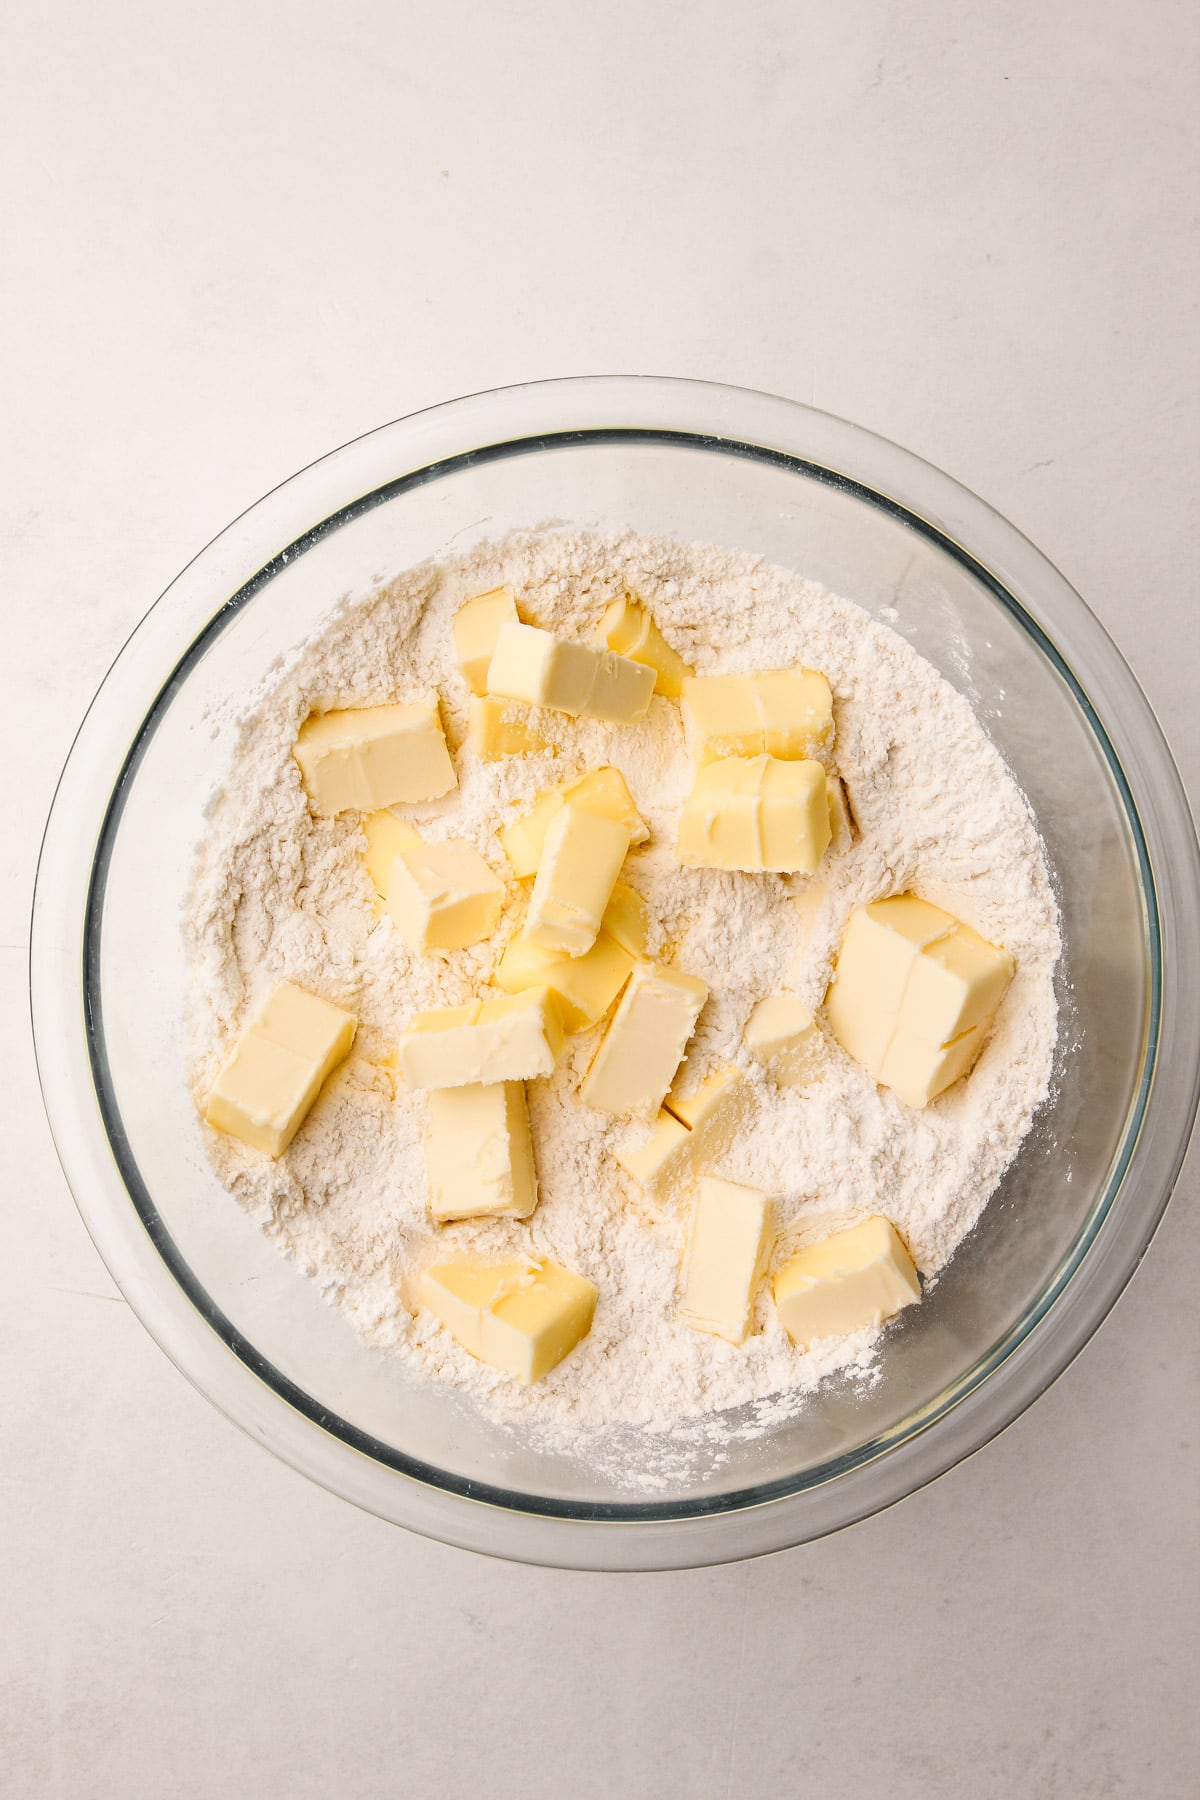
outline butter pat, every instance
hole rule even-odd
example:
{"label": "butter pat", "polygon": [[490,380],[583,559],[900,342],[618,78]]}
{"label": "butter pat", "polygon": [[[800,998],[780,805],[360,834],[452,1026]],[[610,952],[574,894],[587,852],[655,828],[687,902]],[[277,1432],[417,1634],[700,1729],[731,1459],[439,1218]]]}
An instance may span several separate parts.
{"label": "butter pat", "polygon": [[541,751],[551,747],[534,723],[531,709],[493,696],[472,696],[469,703],[469,740],[476,753],[484,760],[498,760],[508,756]]}
{"label": "butter pat", "polygon": [[471,844],[456,840],[427,844],[418,839],[400,849],[387,872],[380,907],[393,919],[406,943],[417,952],[462,949],[491,935],[500,919],[505,886]]}
{"label": "butter pat", "polygon": [[477,595],[466,601],[455,614],[452,629],[456,660],[460,670],[472,693],[477,696],[486,695],[488,670],[500,629],[506,624],[520,622],[515,597],[508,587],[502,586]]}
{"label": "butter pat", "polygon": [[729,1147],[743,1118],[749,1090],[742,1072],[732,1065],[717,1070],[686,1097],[669,1093],[656,1120],[650,1139],[639,1147],[616,1151],[616,1159],[656,1200],[665,1201],[696,1176],[698,1163],[721,1156]]}
{"label": "butter pat", "polygon": [[674,968],[640,963],[633,970],[624,993],[579,1091],[585,1103],[602,1111],[650,1119],[658,1112],[677,1070],[708,994],[705,982]]}
{"label": "butter pat", "polygon": [[771,1245],[771,1201],[757,1190],[707,1175],[700,1180],[691,1225],[685,1263],[683,1297],[679,1316],[695,1328],[718,1335],[737,1345],[743,1342],[747,1333],[756,1293]]}
{"label": "butter pat", "polygon": [[211,1125],[274,1157],[281,1155],[293,1139],[330,1073],[346,1058],[354,1039],[357,1023],[352,1015],[288,982],[278,986],[257,1018],[250,1024],[219,1073],[205,1103],[204,1116]]}
{"label": "butter pat", "polygon": [[602,929],[635,959],[644,960],[647,954],[649,934],[649,921],[646,903],[641,894],[625,882],[617,880],[603,916]]}
{"label": "butter pat", "polygon": [[[363,829],[366,841],[365,861],[367,872],[378,901],[382,902],[388,892],[394,862],[404,851],[421,846],[422,841],[416,830],[384,808],[369,814],[363,821]],[[381,904],[377,909],[383,911]]]}
{"label": "butter pat", "polygon": [[654,669],[656,691],[670,698],[679,698],[684,678],[693,674],[692,668],[667,643],[648,610],[627,594],[609,605],[595,633],[595,640],[610,650]]}
{"label": "butter pat", "polygon": [[488,672],[488,693],[553,708],[574,717],[583,714],[614,723],[634,723],[645,715],[655,684],[655,670],[605,649],[562,639],[547,631],[515,622],[501,626]]}
{"label": "butter pat", "polygon": [[552,1073],[563,1043],[563,1023],[552,995],[543,988],[507,997],[473,1001],[463,1006],[438,1009],[416,1015],[398,1042],[398,1063],[405,1078],[412,1088],[434,1089],[523,1080]]}
{"label": "butter pat", "polygon": [[541,793],[530,813],[503,828],[500,833],[502,845],[516,875],[521,879],[535,875],[543,856],[549,825],[568,801],[579,810],[591,812],[627,826],[630,844],[641,844],[649,838],[649,831],[637,811],[624,778],[616,768],[604,766],[583,776]]}
{"label": "butter pat", "polygon": [[618,1150],[615,1154],[617,1162],[656,1200],[667,1200],[694,1176],[694,1165],[691,1152],[691,1130],[666,1110],[660,1110],[649,1138],[643,1145]]}
{"label": "butter pat", "polygon": [[627,982],[635,958],[602,929],[591,949],[577,957],[541,950],[520,935],[509,942],[492,977],[497,985],[512,995],[537,987],[548,988],[557,1003],[567,1032],[577,1032],[589,1028],[605,1016]]}
{"label": "butter pat", "polygon": [[427,1268],[420,1279],[419,1299],[470,1354],[527,1384],[542,1378],[574,1348],[590,1329],[598,1293],[593,1283],[550,1262],[517,1261],[490,1263],[474,1258]]}
{"label": "butter pat", "polygon": [[765,998],[756,1005],[748,1019],[744,1035],[745,1043],[760,1064],[779,1086],[798,1088],[804,1086],[814,1071],[816,1055],[819,1049],[820,1037],[813,1015],[805,1005],[792,995],[776,994]]}
{"label": "butter pat", "polygon": [[734,757],[700,767],[681,818],[677,848],[680,861],[688,866],[737,870],[812,873],[817,868],[831,839],[825,770],[821,764],[809,761],[782,761],[766,754],[752,758]]}
{"label": "butter pat", "polygon": [[910,1106],[923,1106],[971,1069],[1014,973],[1013,958],[943,910],[910,894],[870,903],[850,915],[826,1003],[830,1025],[842,1046]]}
{"label": "butter pat", "polygon": [[348,810],[372,811],[400,803],[413,803],[436,799],[456,786],[456,776],[445,742],[437,700],[336,711],[310,717],[301,728],[293,750],[315,813],[329,817]]}
{"label": "butter pat", "polygon": [[807,760],[828,747],[833,737],[832,697],[826,677],[814,671],[802,669],[751,674],[690,677],[682,682],[682,700],[693,752],[698,765],[733,757],[753,757],[763,753],[785,760]]}
{"label": "butter pat", "polygon": [[593,946],[630,843],[626,825],[576,807],[569,800],[557,813],[548,828],[543,853],[531,895],[523,936],[536,947],[573,956],[581,955]]}
{"label": "butter pat", "polygon": [[798,1347],[805,1348],[818,1339],[842,1336],[876,1325],[921,1298],[919,1281],[908,1252],[891,1222],[877,1214],[802,1250],[775,1273],[773,1298],[782,1324]]}
{"label": "butter pat", "polygon": [[526,1218],[535,1210],[538,1194],[524,1083],[520,1081],[437,1089],[429,1095],[426,1146],[430,1214],[436,1223],[486,1216]]}

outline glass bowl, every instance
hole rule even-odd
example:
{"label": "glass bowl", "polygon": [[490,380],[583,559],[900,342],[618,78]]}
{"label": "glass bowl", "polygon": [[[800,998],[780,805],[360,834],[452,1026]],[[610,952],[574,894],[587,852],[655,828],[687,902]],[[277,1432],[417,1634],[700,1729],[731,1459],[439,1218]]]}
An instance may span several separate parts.
{"label": "glass bowl", "polygon": [[[987,1442],[1049,1385],[1099,1325],[1141,1258],[1167,1202],[1194,1120],[1200,1062],[1200,877],[1196,839],[1181,784],[1151,710],[1115,648],[1061,575],[1009,525],[954,481],[891,444],[804,405],[707,384],[620,377],[557,381],[472,396],[383,427],[299,473],[235,521],[184,570],[129,640],[88,711],[61,779],[44,840],[34,906],[30,981],[41,1082],[61,1161],[86,1225],[130,1304],[177,1366],[233,1420],[302,1472],[379,1515],[467,1548],[541,1563],[610,1569],[692,1566],[765,1553],[831,1532],[908,1494]],[[620,527],[749,550],[819,581],[887,619],[970,700],[1037,811],[1061,897],[1066,949],[1059,982],[1062,1032],[1053,1096],[977,1227],[925,1302],[884,1338],[876,1386],[830,1379],[796,1418],[717,1457],[685,1457],[669,1487],[620,1485],[369,1350],[222,1191],[208,1165],[185,1079],[183,901],[206,800],[230,752],[245,703],[279,658],[320,625],[336,598],[428,557],[551,520]]]}

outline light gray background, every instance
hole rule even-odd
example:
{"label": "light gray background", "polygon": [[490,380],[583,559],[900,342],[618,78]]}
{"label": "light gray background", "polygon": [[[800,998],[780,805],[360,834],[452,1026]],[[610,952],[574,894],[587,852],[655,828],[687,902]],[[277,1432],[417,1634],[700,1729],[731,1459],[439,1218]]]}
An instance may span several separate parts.
{"label": "light gray background", "polygon": [[402,1534],[308,1485],[229,1427],[170,1367],[117,1296],[75,1216],[40,1113],[25,1019],[27,916],[38,835],[77,718],[128,631],[189,555],[266,488],[352,434],[447,396],[536,376],[628,369],[725,379],[813,401],[907,444],[982,493],[1061,565],[1116,637],[1156,705],[1194,792],[1200,775],[1197,717],[1198,29],[1190,0],[884,3],[337,0],[46,2],[11,15],[4,52],[0,520],[5,622],[0,945],[4,1181],[0,1201],[0,1790],[27,1796],[553,1796],[1156,1796],[1193,1793],[1197,1766],[1197,1166],[1193,1160],[1142,1273],[1080,1363],[1003,1439],[923,1495],[837,1539],[752,1566],[640,1579],[561,1574],[493,1564]]}

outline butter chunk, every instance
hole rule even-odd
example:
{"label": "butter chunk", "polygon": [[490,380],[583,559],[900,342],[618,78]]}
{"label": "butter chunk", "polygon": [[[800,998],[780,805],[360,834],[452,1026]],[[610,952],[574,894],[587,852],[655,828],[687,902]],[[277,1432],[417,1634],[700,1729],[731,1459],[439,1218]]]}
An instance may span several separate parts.
{"label": "butter chunk", "polygon": [[814,1071],[820,1036],[813,1014],[800,1000],[790,994],[774,994],[762,999],[753,1010],[745,1027],[744,1040],[754,1057],[779,1086],[796,1088],[805,1085]]}
{"label": "butter chunk", "polygon": [[920,1282],[903,1242],[889,1220],[879,1214],[803,1249],[775,1273],[773,1298],[782,1324],[798,1347],[805,1348],[818,1339],[847,1335],[880,1323],[921,1298]]}
{"label": "butter chunk", "polygon": [[763,753],[785,760],[808,760],[827,748],[833,737],[832,698],[827,678],[815,671],[800,669],[747,674],[689,677],[682,683],[682,699],[694,755],[698,765],[733,757],[753,757]]}
{"label": "butter chunk", "polygon": [[586,1104],[616,1115],[627,1114],[649,1120],[658,1112],[676,1073],[709,992],[704,981],[675,968],[639,963],[633,970],[622,997],[579,1091]]}
{"label": "butter chunk", "polygon": [[280,1156],[290,1144],[329,1075],[348,1056],[357,1027],[354,1016],[286,981],[277,987],[256,1019],[251,1022],[216,1078],[205,1105],[204,1116],[211,1125],[274,1157]]}
{"label": "butter chunk", "polygon": [[419,1299],[470,1354],[527,1384],[539,1380],[558,1364],[590,1330],[598,1294],[593,1283],[553,1263],[524,1260],[495,1263],[473,1258],[426,1268],[421,1277]]}
{"label": "butter chunk", "polygon": [[491,935],[498,923],[504,899],[504,885],[470,843],[454,840],[428,844],[418,840],[402,848],[392,861],[381,897],[381,908],[393,919],[409,948],[421,952],[462,949]]}
{"label": "butter chunk", "polygon": [[707,1175],[700,1180],[691,1223],[685,1262],[681,1318],[695,1328],[718,1335],[737,1345],[743,1342],[747,1334],[756,1293],[769,1254],[772,1234],[772,1208],[770,1198],[756,1190]]}
{"label": "butter chunk", "polygon": [[413,1088],[434,1089],[523,1080],[552,1073],[562,1047],[564,1026],[555,1001],[547,989],[536,989],[490,1000],[474,1000],[463,1006],[437,1009],[416,1015],[398,1041],[398,1062],[405,1079]]}
{"label": "butter chunk", "polygon": [[668,644],[647,608],[627,594],[609,605],[595,633],[595,640],[614,652],[650,667],[655,671],[655,690],[669,698],[679,698],[684,678],[693,675],[691,667]]}
{"label": "butter chunk", "polygon": [[470,598],[456,612],[452,624],[455,655],[459,668],[473,695],[482,696],[487,694],[487,677],[499,630],[506,624],[520,622],[516,602],[510,587],[500,586]]}
{"label": "butter chunk", "polygon": [[619,770],[609,766],[603,767],[542,793],[528,814],[500,830],[501,843],[516,875],[522,879],[535,875],[543,856],[547,832],[555,816],[568,801],[580,810],[588,811],[627,825],[630,844],[641,844],[649,838],[649,831],[636,809],[625,780]]}
{"label": "butter chunk", "polygon": [[814,873],[831,841],[825,770],[818,762],[783,761],[766,754],[751,758],[733,757],[701,766],[681,816],[677,848],[680,861],[688,866],[737,870]]}
{"label": "butter chunk", "polygon": [[842,1046],[909,1105],[922,1107],[971,1069],[1014,973],[1013,958],[950,914],[910,893],[858,907],[847,924],[826,1004],[830,1025]]}
{"label": "butter chunk", "polygon": [[536,947],[575,956],[583,954],[593,946],[630,843],[626,825],[576,807],[569,801],[557,812],[548,829],[543,852],[531,896],[523,935]]}
{"label": "butter chunk", "polygon": [[473,696],[469,703],[469,741],[482,760],[499,760],[505,757],[541,751],[552,747],[537,728],[530,708],[493,696]]}
{"label": "butter chunk", "polygon": [[591,949],[578,957],[542,950],[520,935],[509,942],[492,976],[497,986],[513,994],[537,987],[547,988],[554,995],[568,1033],[582,1031],[598,1023],[611,1008],[629,978],[635,958],[602,929]]}
{"label": "butter chunk", "polygon": [[649,1138],[641,1145],[620,1149],[614,1153],[617,1161],[650,1195],[659,1200],[668,1199],[694,1176],[694,1164],[691,1151],[692,1133],[685,1124],[664,1109],[659,1112]]}
{"label": "butter chunk", "polygon": [[647,956],[649,936],[649,920],[646,902],[641,894],[624,881],[617,880],[602,920],[602,929],[635,959],[644,960]]}
{"label": "butter chunk", "polygon": [[365,862],[368,874],[378,900],[382,902],[388,891],[394,861],[405,851],[421,845],[422,841],[417,831],[386,808],[369,814],[363,821],[363,829],[366,840]]}
{"label": "butter chunk", "polygon": [[437,699],[426,701],[328,712],[310,717],[300,729],[293,751],[312,805],[317,814],[329,817],[348,810],[370,812],[397,804],[427,801],[442,796],[455,786],[457,779],[444,737]]}
{"label": "butter chunk", "polygon": [[602,648],[566,640],[533,626],[511,623],[501,626],[488,672],[488,691],[492,694],[553,708],[574,717],[583,714],[613,723],[633,723],[645,716],[655,684],[655,670]]}
{"label": "butter chunk", "polygon": [[430,1213],[436,1223],[486,1216],[526,1218],[535,1210],[538,1193],[524,1083],[513,1081],[433,1090],[429,1096],[426,1144]]}

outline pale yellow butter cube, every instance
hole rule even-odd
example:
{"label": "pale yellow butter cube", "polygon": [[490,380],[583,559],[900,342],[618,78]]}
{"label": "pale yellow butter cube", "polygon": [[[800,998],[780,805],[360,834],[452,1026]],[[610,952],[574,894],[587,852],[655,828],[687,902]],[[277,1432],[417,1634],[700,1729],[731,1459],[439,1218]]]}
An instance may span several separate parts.
{"label": "pale yellow butter cube", "polygon": [[677,848],[680,861],[687,866],[761,872],[796,872],[811,874],[817,868],[831,839],[825,770],[818,762],[780,760],[764,754],[753,758],[736,757],[706,764],[697,771],[695,784],[682,812]]}
{"label": "pale yellow butter cube", "polygon": [[310,717],[300,729],[293,751],[313,808],[319,815],[332,816],[347,810],[373,811],[401,803],[413,803],[437,799],[455,786],[457,779],[444,738],[437,699],[427,701],[334,711]]}
{"label": "pale yellow butter cube", "polygon": [[732,1143],[742,1122],[749,1099],[749,1086],[742,1071],[732,1064],[717,1069],[687,1095],[677,1092],[678,1082],[664,1101],[665,1109],[687,1127],[690,1133],[693,1159],[714,1158],[725,1153]]}
{"label": "pale yellow butter cube", "polygon": [[617,1162],[656,1200],[668,1200],[693,1178],[695,1173],[691,1150],[691,1130],[665,1109],[658,1113],[649,1138],[640,1145],[621,1148],[615,1152]]}
{"label": "pale yellow butter cube", "polygon": [[641,844],[649,838],[649,831],[636,809],[625,780],[619,770],[609,766],[602,767],[542,793],[529,813],[500,830],[501,843],[515,874],[522,879],[535,875],[542,858],[547,832],[554,818],[568,800],[577,808],[625,824],[631,844]]}
{"label": "pale yellow butter cube", "polygon": [[691,668],[666,641],[647,608],[627,594],[609,605],[595,633],[595,640],[618,654],[651,667],[655,672],[655,690],[669,698],[679,698],[684,678],[693,674]]}
{"label": "pale yellow butter cube", "polygon": [[426,1148],[430,1214],[437,1223],[485,1216],[526,1218],[535,1210],[538,1193],[525,1089],[521,1081],[436,1089],[429,1094]]}
{"label": "pale yellow butter cube", "polygon": [[550,1262],[519,1261],[492,1264],[476,1258],[427,1268],[420,1279],[420,1300],[471,1355],[528,1384],[542,1378],[580,1342],[590,1329],[598,1295],[594,1284]]}
{"label": "pale yellow butter cube", "polygon": [[801,669],[750,674],[689,677],[682,682],[682,699],[694,755],[699,766],[732,757],[753,757],[763,753],[786,760],[809,760],[827,748],[833,737],[832,697],[827,679],[818,672]]}
{"label": "pale yellow butter cube", "polygon": [[747,1335],[756,1293],[770,1251],[772,1232],[772,1205],[769,1197],[756,1190],[725,1180],[709,1176],[701,1177],[693,1211],[685,1262],[681,1318],[695,1328],[718,1335],[735,1344],[742,1343]]}
{"label": "pale yellow butter cube", "polygon": [[504,885],[472,845],[457,839],[427,844],[418,839],[394,857],[381,900],[381,908],[392,918],[409,948],[421,952],[461,949],[487,938],[496,928],[503,904]]}
{"label": "pale yellow butter cube", "polygon": [[398,1062],[406,1081],[414,1088],[433,1089],[528,1079],[552,1073],[563,1044],[563,1025],[556,1001],[547,989],[534,989],[509,997],[472,1001],[463,1006],[437,1009],[416,1015],[398,1040]]}
{"label": "pale yellow butter cube", "polygon": [[845,785],[839,776],[830,773],[827,777],[828,802],[831,833],[831,845],[835,852],[840,853],[850,848],[856,834],[856,829]]}
{"label": "pale yellow butter cube", "polygon": [[764,997],[751,1012],[744,1033],[745,1043],[755,1058],[779,1086],[796,1088],[806,1085],[815,1071],[820,1035],[812,1012],[793,995],[781,993]]}
{"label": "pale yellow butter cube", "polygon": [[782,1325],[800,1349],[820,1339],[844,1336],[880,1323],[921,1298],[920,1282],[904,1244],[888,1218],[877,1215],[801,1250],[774,1274],[774,1300]]}
{"label": "pale yellow butter cube", "polygon": [[488,693],[553,708],[574,717],[583,714],[613,723],[633,723],[645,716],[655,684],[655,670],[607,650],[563,639],[536,627],[511,622],[501,627],[488,671]]}
{"label": "pale yellow butter cube", "polygon": [[472,747],[483,760],[498,760],[511,756],[542,751],[550,748],[548,741],[538,729],[534,710],[519,703],[485,695],[471,697],[469,704],[469,739]]}
{"label": "pale yellow butter cube", "polygon": [[288,1147],[331,1072],[344,1060],[353,1043],[357,1023],[352,1015],[288,982],[277,987],[258,1016],[251,1022],[221,1069],[206,1100],[204,1116],[211,1125],[276,1158]]}
{"label": "pale yellow butter cube", "polygon": [[971,1069],[1014,973],[1013,958],[952,915],[909,893],[856,908],[847,925],[826,1002],[830,1026],[843,1047],[910,1106],[923,1106]]}
{"label": "pale yellow butter cube", "polygon": [[456,662],[473,695],[486,695],[488,670],[500,629],[506,624],[520,622],[515,597],[507,586],[500,586],[470,598],[456,612],[452,625]]}
{"label": "pale yellow butter cube", "polygon": [[596,1024],[611,1008],[629,977],[635,958],[602,929],[591,949],[577,957],[542,950],[520,935],[509,942],[492,976],[497,986],[513,994],[535,987],[547,987],[557,1001],[567,1032],[579,1032]]}
{"label": "pale yellow butter cube", "polygon": [[643,896],[626,882],[617,880],[603,917],[602,929],[635,959],[644,960],[647,955],[649,936],[649,919],[647,906]]}
{"label": "pale yellow butter cube", "polygon": [[699,978],[663,965],[637,964],[633,970],[622,997],[579,1091],[586,1104],[616,1115],[627,1114],[649,1120],[657,1113],[675,1076],[708,994],[707,985]]}
{"label": "pale yellow butter cube", "polygon": [[[365,865],[378,901],[382,902],[388,891],[394,861],[405,851],[421,845],[422,840],[416,830],[384,808],[369,814],[363,821],[363,829],[366,840]],[[383,911],[381,904],[376,910]]]}
{"label": "pale yellow butter cube", "polygon": [[626,825],[579,808],[569,801],[558,810],[547,831],[543,852],[530,899],[523,935],[538,948],[580,956],[593,946],[630,843]]}

